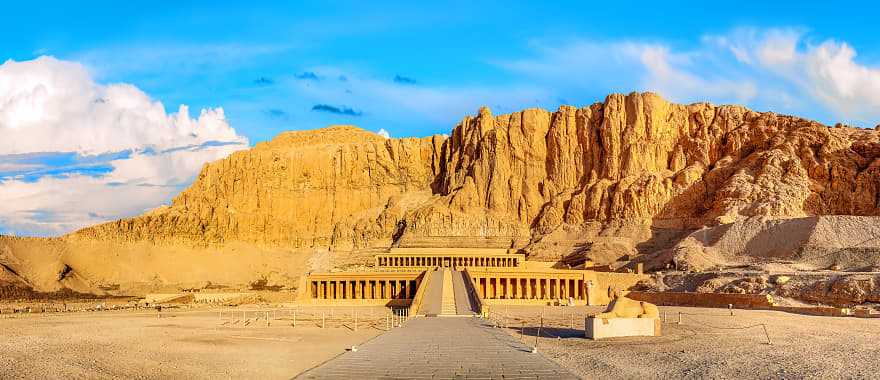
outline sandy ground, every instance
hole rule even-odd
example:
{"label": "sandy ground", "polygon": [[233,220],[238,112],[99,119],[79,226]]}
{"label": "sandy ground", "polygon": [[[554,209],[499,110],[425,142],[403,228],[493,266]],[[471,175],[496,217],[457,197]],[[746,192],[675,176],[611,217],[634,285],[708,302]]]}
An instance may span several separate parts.
{"label": "sandy ground", "polygon": [[[536,343],[540,352],[585,378],[808,378],[878,378],[876,363],[880,360],[880,319],[843,318],[808,316],[771,311],[735,310],[732,318],[727,310],[698,308],[661,307],[661,316],[665,311],[669,320],[663,326],[663,336],[620,338],[594,341],[583,338],[583,314],[599,312],[601,308],[587,307],[501,307],[493,309],[494,319],[507,326],[507,332],[534,345],[542,309],[545,327]],[[738,328],[765,323],[772,345],[768,345],[762,327]],[[681,325],[676,324],[679,312],[683,313]]]}
{"label": "sandy ground", "polygon": [[[221,320],[218,311],[163,312],[162,318],[157,318],[155,312],[101,312],[0,316],[0,378],[33,379],[76,378],[98,379],[103,378],[180,379],[235,378],[288,379],[301,372],[343,353],[347,348],[361,343],[381,333],[386,324],[381,308],[359,308],[359,328],[353,332],[352,307],[342,308],[300,309],[296,328],[292,326],[291,312],[277,311],[270,315],[270,326],[266,327],[265,312],[250,311],[245,322],[241,308],[234,313],[227,310]],[[326,329],[320,328],[321,312],[325,313]]]}

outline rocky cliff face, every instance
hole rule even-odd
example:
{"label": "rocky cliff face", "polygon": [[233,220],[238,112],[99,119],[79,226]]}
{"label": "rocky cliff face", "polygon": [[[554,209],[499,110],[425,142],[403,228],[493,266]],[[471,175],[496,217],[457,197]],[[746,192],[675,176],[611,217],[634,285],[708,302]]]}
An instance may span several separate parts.
{"label": "rocky cliff face", "polygon": [[81,230],[70,236],[72,240],[148,241],[160,244],[207,245],[242,241],[268,246],[299,247],[327,247],[344,238],[368,241],[385,241],[387,245],[398,221],[384,216],[402,199],[423,197],[431,193],[431,185],[439,169],[442,137],[390,139],[349,126],[336,126],[321,130],[285,133],[248,151],[236,153],[225,159],[206,165],[192,186],[174,199],[172,204],[136,218],[117,221]]}
{"label": "rocky cliff face", "polygon": [[831,214],[878,215],[880,190],[880,136],[876,131],[851,128],[830,128],[802,118],[750,111],[740,106],[677,105],[651,94],[610,95],[604,102],[581,108],[564,106],[552,113],[538,108],[494,117],[486,107],[456,126],[449,137],[387,139],[349,126],[282,134],[272,141],[205,166],[195,183],[168,206],[143,216],[84,229],[67,238],[205,245],[240,241],[270,246],[347,248],[408,242],[454,244],[476,240],[496,244],[534,244],[563,230],[576,239],[599,226],[647,226],[685,229],[730,222],[749,217],[796,217]]}

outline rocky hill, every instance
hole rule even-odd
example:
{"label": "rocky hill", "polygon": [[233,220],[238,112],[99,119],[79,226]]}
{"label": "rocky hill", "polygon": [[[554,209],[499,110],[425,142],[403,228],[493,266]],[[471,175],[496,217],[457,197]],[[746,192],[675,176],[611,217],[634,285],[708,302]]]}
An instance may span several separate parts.
{"label": "rocky hill", "polygon": [[397,244],[454,246],[475,245],[513,246],[524,249],[533,259],[556,260],[574,255],[613,261],[625,254],[656,255],[674,248],[695,230],[755,218],[772,220],[827,215],[877,216],[880,212],[880,132],[846,127],[830,127],[797,117],[750,111],[744,107],[703,103],[684,105],[670,103],[650,92],[608,96],[605,101],[581,108],[564,106],[553,112],[535,108],[494,117],[486,107],[463,119],[447,137],[388,139],[347,125],[318,130],[283,133],[272,140],[205,166],[192,186],[166,206],[137,217],[87,228],[59,239],[74,247],[89,246],[92,253],[118,246],[136,256],[148,252],[223,250],[237,244],[254,252],[307,249],[340,251]]}
{"label": "rocky hill", "polygon": [[348,248],[434,240],[439,243],[488,238],[491,244],[527,244],[560,230],[582,233],[600,226],[634,225],[681,229],[726,223],[749,217],[800,217],[814,215],[878,215],[880,136],[876,131],[851,128],[831,128],[802,118],[750,111],[740,106],[676,105],[652,93],[609,96],[604,102],[581,108],[564,106],[552,113],[538,108],[494,117],[487,108],[457,124],[448,139],[441,136],[418,139],[387,139],[352,127],[332,127],[324,130],[284,133],[271,141],[206,166],[194,184],[166,207],[140,217],[105,224],[76,232],[71,238],[203,245],[239,241],[276,246]]}

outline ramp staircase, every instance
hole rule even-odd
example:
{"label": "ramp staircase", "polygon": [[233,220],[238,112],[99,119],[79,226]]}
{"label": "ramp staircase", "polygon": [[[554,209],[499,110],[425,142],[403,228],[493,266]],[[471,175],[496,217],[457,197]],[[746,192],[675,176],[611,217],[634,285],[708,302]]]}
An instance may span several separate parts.
{"label": "ramp staircase", "polygon": [[475,293],[465,271],[452,270],[448,268],[437,268],[426,273],[425,280],[419,290],[413,305],[416,311],[415,315],[434,317],[439,316],[443,317],[454,316],[471,316],[479,314],[479,301],[473,298]]}
{"label": "ramp staircase", "polygon": [[441,307],[440,316],[446,316],[457,315],[456,300],[454,289],[453,277],[451,271],[448,269],[443,269],[442,295],[441,298]]}

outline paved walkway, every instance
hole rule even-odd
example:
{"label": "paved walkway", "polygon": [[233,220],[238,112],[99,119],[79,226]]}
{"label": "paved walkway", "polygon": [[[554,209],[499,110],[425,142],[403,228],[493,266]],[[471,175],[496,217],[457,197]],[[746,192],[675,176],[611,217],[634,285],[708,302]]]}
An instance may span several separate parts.
{"label": "paved walkway", "polygon": [[531,349],[500,329],[495,329],[479,318],[427,318],[410,319],[404,327],[394,329],[360,346],[357,352],[348,352],[299,376],[303,379],[454,379],[577,379],[574,375],[539,354],[530,353]]}

